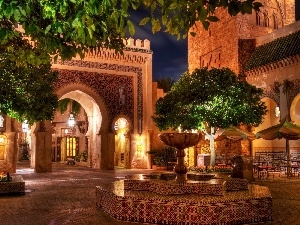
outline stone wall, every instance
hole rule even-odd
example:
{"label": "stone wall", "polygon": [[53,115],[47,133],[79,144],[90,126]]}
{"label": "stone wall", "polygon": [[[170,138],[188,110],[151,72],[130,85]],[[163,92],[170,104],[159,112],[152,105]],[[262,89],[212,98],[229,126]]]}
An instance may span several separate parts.
{"label": "stone wall", "polygon": [[237,28],[236,21],[234,17],[229,17],[225,11],[218,10],[216,15],[222,18],[219,22],[210,24],[211,26],[208,31],[204,30],[201,23],[198,22],[191,30],[197,34],[194,38],[189,34],[188,41],[188,62],[189,66],[188,68],[191,73],[195,68],[206,67],[212,68],[229,67],[236,71],[238,70],[238,58],[237,60],[238,52],[238,45]]}
{"label": "stone wall", "polygon": [[[189,71],[192,72],[195,68],[204,67],[228,67],[236,73],[243,72],[244,67],[255,48],[271,41],[299,30],[300,25],[300,21],[293,23],[295,20],[295,1],[291,0],[259,0],[263,5],[258,18],[256,13],[234,16],[230,17],[225,9],[216,9],[216,16],[221,20],[216,23],[212,23],[208,31],[205,31],[201,23],[198,23],[190,30],[196,33],[196,37],[188,36],[188,55]],[[299,69],[300,58],[298,55],[291,58],[280,61],[273,64],[264,66],[252,71],[247,71],[247,81],[252,84],[258,87],[264,88],[265,92],[263,96],[271,113],[266,116],[263,124],[254,130],[254,133],[269,126],[274,125],[277,121],[272,113],[276,104],[279,105],[281,100],[282,116],[287,114],[287,109],[284,105],[283,100],[283,96],[276,95],[272,90],[272,85],[276,82],[281,82],[285,79],[300,79]],[[235,143],[231,143],[227,140],[216,143],[216,155],[229,154],[249,154],[250,143],[246,141]],[[276,150],[284,148],[285,144],[284,140],[265,141],[260,139],[253,141],[254,151],[263,149]],[[197,148],[197,153],[208,153],[205,143],[202,141]],[[293,95],[291,101],[297,102],[298,96],[299,90],[295,90]],[[297,140],[290,143],[292,149],[298,149],[299,144]],[[292,114],[300,104],[294,104],[291,110]],[[293,119],[299,121],[298,116],[294,112]]]}
{"label": "stone wall", "polygon": [[[162,149],[165,145],[158,137],[158,136],[161,132],[159,130],[155,125],[153,121],[152,120],[153,127],[152,125],[153,129],[150,131],[150,140],[151,146],[150,144],[150,149]],[[157,100],[161,97],[164,97],[166,93],[164,93],[163,89],[159,89],[157,86],[157,82],[153,82],[152,85],[153,90],[152,93],[152,102],[153,114],[155,111],[155,104]]]}
{"label": "stone wall", "polygon": [[[130,143],[127,143],[129,151],[125,156],[131,159],[126,168],[147,168],[147,152],[149,148],[148,130],[152,129],[151,117],[152,113],[152,88],[150,84],[152,83],[152,52],[150,49],[150,41],[130,38],[124,41],[126,46],[122,54],[108,49],[100,49],[89,51],[83,60],[78,56],[70,60],[53,62],[52,68],[59,72],[59,79],[55,84],[55,88],[59,98],[70,98],[79,102],[84,109],[87,115],[89,125],[85,135],[88,139],[89,157],[89,165],[93,168],[110,169],[114,169],[115,136],[114,123],[119,118],[125,118],[128,122],[130,129],[128,132],[128,139]],[[136,141],[141,138],[142,140],[142,146]],[[139,144],[139,152],[137,149]]]}
{"label": "stone wall", "polygon": [[[271,1],[260,0],[264,6],[261,10],[261,18],[265,12],[269,22],[268,26],[262,24],[258,24],[255,11],[251,14],[233,16],[229,16],[227,10],[221,9],[216,9],[216,16],[221,20],[215,23],[211,23],[210,28],[206,31],[199,21],[190,31],[196,33],[196,37],[188,36],[188,68],[191,73],[195,68],[204,67],[213,68],[227,67],[231,69],[236,73],[240,73],[242,69],[240,62],[244,56],[240,52],[246,52],[250,45],[241,45],[241,40],[246,39],[255,39],[277,30],[274,27],[274,20],[273,16],[275,13],[278,23],[278,29],[295,21],[295,6],[294,2],[290,0],[286,2],[286,6],[284,8],[280,0],[269,0]],[[278,31],[280,34],[282,31]]]}

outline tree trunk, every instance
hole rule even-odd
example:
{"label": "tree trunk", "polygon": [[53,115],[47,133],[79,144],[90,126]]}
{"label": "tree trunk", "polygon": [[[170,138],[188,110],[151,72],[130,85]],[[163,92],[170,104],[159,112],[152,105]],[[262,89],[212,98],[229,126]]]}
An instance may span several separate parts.
{"label": "tree trunk", "polygon": [[214,143],[214,127],[211,127],[209,136],[210,142],[210,153],[211,155],[210,160],[210,164],[211,166],[215,166],[216,152],[215,154]]}

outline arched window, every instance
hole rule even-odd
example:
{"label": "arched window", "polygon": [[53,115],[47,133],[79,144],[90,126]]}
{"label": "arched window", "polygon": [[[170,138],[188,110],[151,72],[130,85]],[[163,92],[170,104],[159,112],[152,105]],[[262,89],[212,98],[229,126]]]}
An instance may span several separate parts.
{"label": "arched window", "polygon": [[278,19],[276,14],[274,12],[273,17],[273,21],[274,29],[278,29]]}
{"label": "arched window", "polygon": [[265,11],[263,15],[264,20],[263,24],[265,27],[269,27],[269,20],[268,13]]}
{"label": "arched window", "polygon": [[256,25],[260,26],[261,24],[261,18],[259,12],[256,12]]}

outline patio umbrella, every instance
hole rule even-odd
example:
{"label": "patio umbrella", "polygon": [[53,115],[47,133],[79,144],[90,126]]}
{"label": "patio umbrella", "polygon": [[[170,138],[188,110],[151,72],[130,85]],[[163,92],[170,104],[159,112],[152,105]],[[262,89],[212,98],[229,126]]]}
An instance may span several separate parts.
{"label": "patio umbrella", "polygon": [[256,139],[256,135],[250,132],[239,129],[236,127],[230,127],[225,129],[224,129],[215,140],[218,141],[225,139],[238,140],[242,140],[242,139],[246,140],[247,139],[252,140]]}
{"label": "patio umbrella", "polygon": [[266,140],[282,139],[282,138],[286,139],[286,149],[287,159],[288,171],[288,175],[289,177],[290,169],[290,151],[289,140],[296,140],[300,139],[300,126],[297,125],[292,123],[285,119],[279,124],[270,127],[261,131],[257,132],[256,137],[258,138],[262,138]]}
{"label": "patio umbrella", "polygon": [[232,126],[232,127],[227,128],[223,130],[215,140],[218,141],[220,141],[226,139],[237,141],[240,140],[246,140],[246,139],[250,140],[250,155],[252,155],[252,142],[255,138],[256,140],[256,135],[250,132],[239,129],[236,127]]}

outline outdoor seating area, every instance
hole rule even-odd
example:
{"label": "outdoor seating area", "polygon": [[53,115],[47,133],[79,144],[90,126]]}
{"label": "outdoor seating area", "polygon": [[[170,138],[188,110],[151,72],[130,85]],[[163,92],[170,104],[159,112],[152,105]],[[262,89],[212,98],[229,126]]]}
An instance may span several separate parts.
{"label": "outdoor seating area", "polygon": [[233,164],[233,159],[234,155],[227,154],[223,154],[219,156],[217,156],[215,161],[217,166],[232,166]]}
{"label": "outdoor seating area", "polygon": [[281,177],[279,176],[299,177],[300,167],[300,154],[296,152],[292,152],[290,156],[290,163],[288,163],[288,159],[286,154],[285,151],[264,151],[260,152],[256,152],[253,158],[254,177],[255,175],[259,179],[266,179],[273,178],[276,176]]}

